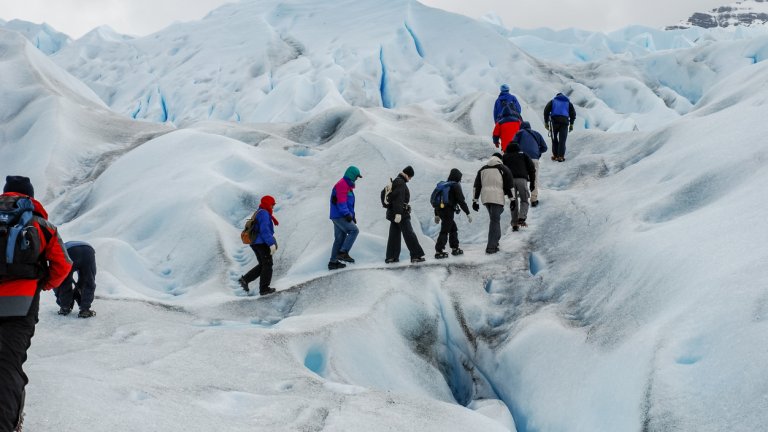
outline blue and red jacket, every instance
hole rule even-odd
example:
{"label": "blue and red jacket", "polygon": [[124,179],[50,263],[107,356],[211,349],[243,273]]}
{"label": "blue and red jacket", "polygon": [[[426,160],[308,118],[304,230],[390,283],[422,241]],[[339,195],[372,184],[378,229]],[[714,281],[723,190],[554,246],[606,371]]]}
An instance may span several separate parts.
{"label": "blue and red jacket", "polygon": [[274,224],[270,212],[264,208],[260,208],[256,213],[255,220],[255,224],[258,228],[258,235],[254,236],[251,244],[264,244],[268,246],[273,246],[276,242],[274,235]]}
{"label": "blue and red jacket", "polygon": [[37,227],[41,244],[40,248],[42,252],[40,258],[41,262],[47,262],[47,275],[42,279],[21,279],[5,280],[0,282],[0,317],[21,316],[27,315],[30,306],[37,291],[38,287],[47,290],[60,286],[71,270],[72,263],[67,253],[56,227],[47,220],[47,213],[41,204],[35,199],[23,194],[12,192],[2,194],[2,196],[15,196],[28,198],[32,201],[34,208],[33,224]]}
{"label": "blue and red jacket", "polygon": [[354,190],[355,182],[343,176],[335,185],[332,190],[330,200],[330,219],[344,218],[348,216],[355,218],[355,209],[354,211],[355,199]]}
{"label": "blue and red jacket", "polygon": [[513,140],[518,131],[519,131],[522,119],[518,112],[511,109],[509,106],[503,108],[501,117],[496,124],[493,131],[493,141],[497,148],[500,146],[503,153],[508,145]]}

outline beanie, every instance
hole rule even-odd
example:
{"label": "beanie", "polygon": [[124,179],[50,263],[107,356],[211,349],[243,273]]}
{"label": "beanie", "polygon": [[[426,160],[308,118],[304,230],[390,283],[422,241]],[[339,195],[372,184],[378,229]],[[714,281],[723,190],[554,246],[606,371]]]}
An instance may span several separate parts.
{"label": "beanie", "polygon": [[344,176],[346,178],[353,182],[358,178],[362,178],[362,176],[359,169],[355,166],[349,166],[346,170]]}
{"label": "beanie", "polygon": [[260,207],[263,208],[270,208],[275,205],[276,201],[275,200],[272,196],[266,195],[261,198]]}
{"label": "beanie", "polygon": [[29,178],[22,176],[6,176],[6,183],[3,189],[4,193],[8,192],[12,192],[24,194],[34,198],[34,190]]}
{"label": "beanie", "polygon": [[415,174],[414,171],[414,169],[409,165],[403,169],[403,173],[406,174],[409,178],[413,178]]}
{"label": "beanie", "polygon": [[502,84],[500,87],[500,91],[503,92],[508,92],[510,89],[508,85],[506,84]]}

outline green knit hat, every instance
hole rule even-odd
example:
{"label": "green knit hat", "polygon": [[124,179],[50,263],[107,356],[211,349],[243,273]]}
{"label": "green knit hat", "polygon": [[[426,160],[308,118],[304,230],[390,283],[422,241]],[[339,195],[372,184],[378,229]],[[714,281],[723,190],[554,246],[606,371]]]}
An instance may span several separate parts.
{"label": "green knit hat", "polygon": [[353,166],[349,166],[346,170],[344,176],[346,178],[354,182],[358,178],[362,178],[360,171],[357,167]]}

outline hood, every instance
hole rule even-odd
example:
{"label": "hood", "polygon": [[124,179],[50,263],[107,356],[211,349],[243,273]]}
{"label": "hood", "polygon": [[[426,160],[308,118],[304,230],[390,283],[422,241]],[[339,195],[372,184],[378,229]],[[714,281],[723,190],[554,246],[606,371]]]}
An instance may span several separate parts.
{"label": "hood", "polygon": [[529,122],[527,121],[523,121],[521,124],[521,129],[530,129],[531,127]]}
{"label": "hood", "polygon": [[459,170],[455,168],[450,171],[450,173],[448,177],[448,181],[460,182],[462,178],[462,174],[460,170]]}
{"label": "hood", "polygon": [[494,166],[502,164],[502,161],[498,156],[494,155],[489,160],[487,164],[487,166]]}
{"label": "hood", "polygon": [[517,142],[510,142],[507,146],[505,152],[506,153],[516,153],[520,152],[520,148]]}

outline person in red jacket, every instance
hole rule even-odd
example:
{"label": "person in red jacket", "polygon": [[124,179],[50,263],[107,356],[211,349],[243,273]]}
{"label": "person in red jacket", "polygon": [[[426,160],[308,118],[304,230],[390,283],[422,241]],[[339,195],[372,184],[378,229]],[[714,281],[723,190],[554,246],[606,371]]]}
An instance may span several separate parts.
{"label": "person in red jacket", "polygon": [[503,107],[501,112],[501,116],[497,122],[493,131],[493,141],[496,147],[501,149],[503,153],[506,149],[507,145],[511,142],[517,133],[519,131],[522,119],[519,113],[513,109],[508,104]]}
{"label": "person in red jacket", "polygon": [[[31,219],[27,226],[35,227],[36,231],[27,231],[20,234],[23,238],[17,242],[28,242],[19,254],[22,258],[9,251],[14,248],[6,248],[0,254],[4,259],[0,269],[0,431],[20,430],[24,400],[24,388],[29,380],[22,369],[38,318],[40,291],[58,287],[69,274],[72,264],[55,226],[47,221],[47,213],[43,207],[34,197],[34,190],[28,177],[8,176],[0,200],[0,215],[29,204],[32,210]],[[5,224],[0,231],[0,245],[6,246],[13,237]],[[8,256],[17,258],[9,265],[6,260]],[[40,252],[37,256],[30,256],[30,250]]]}

